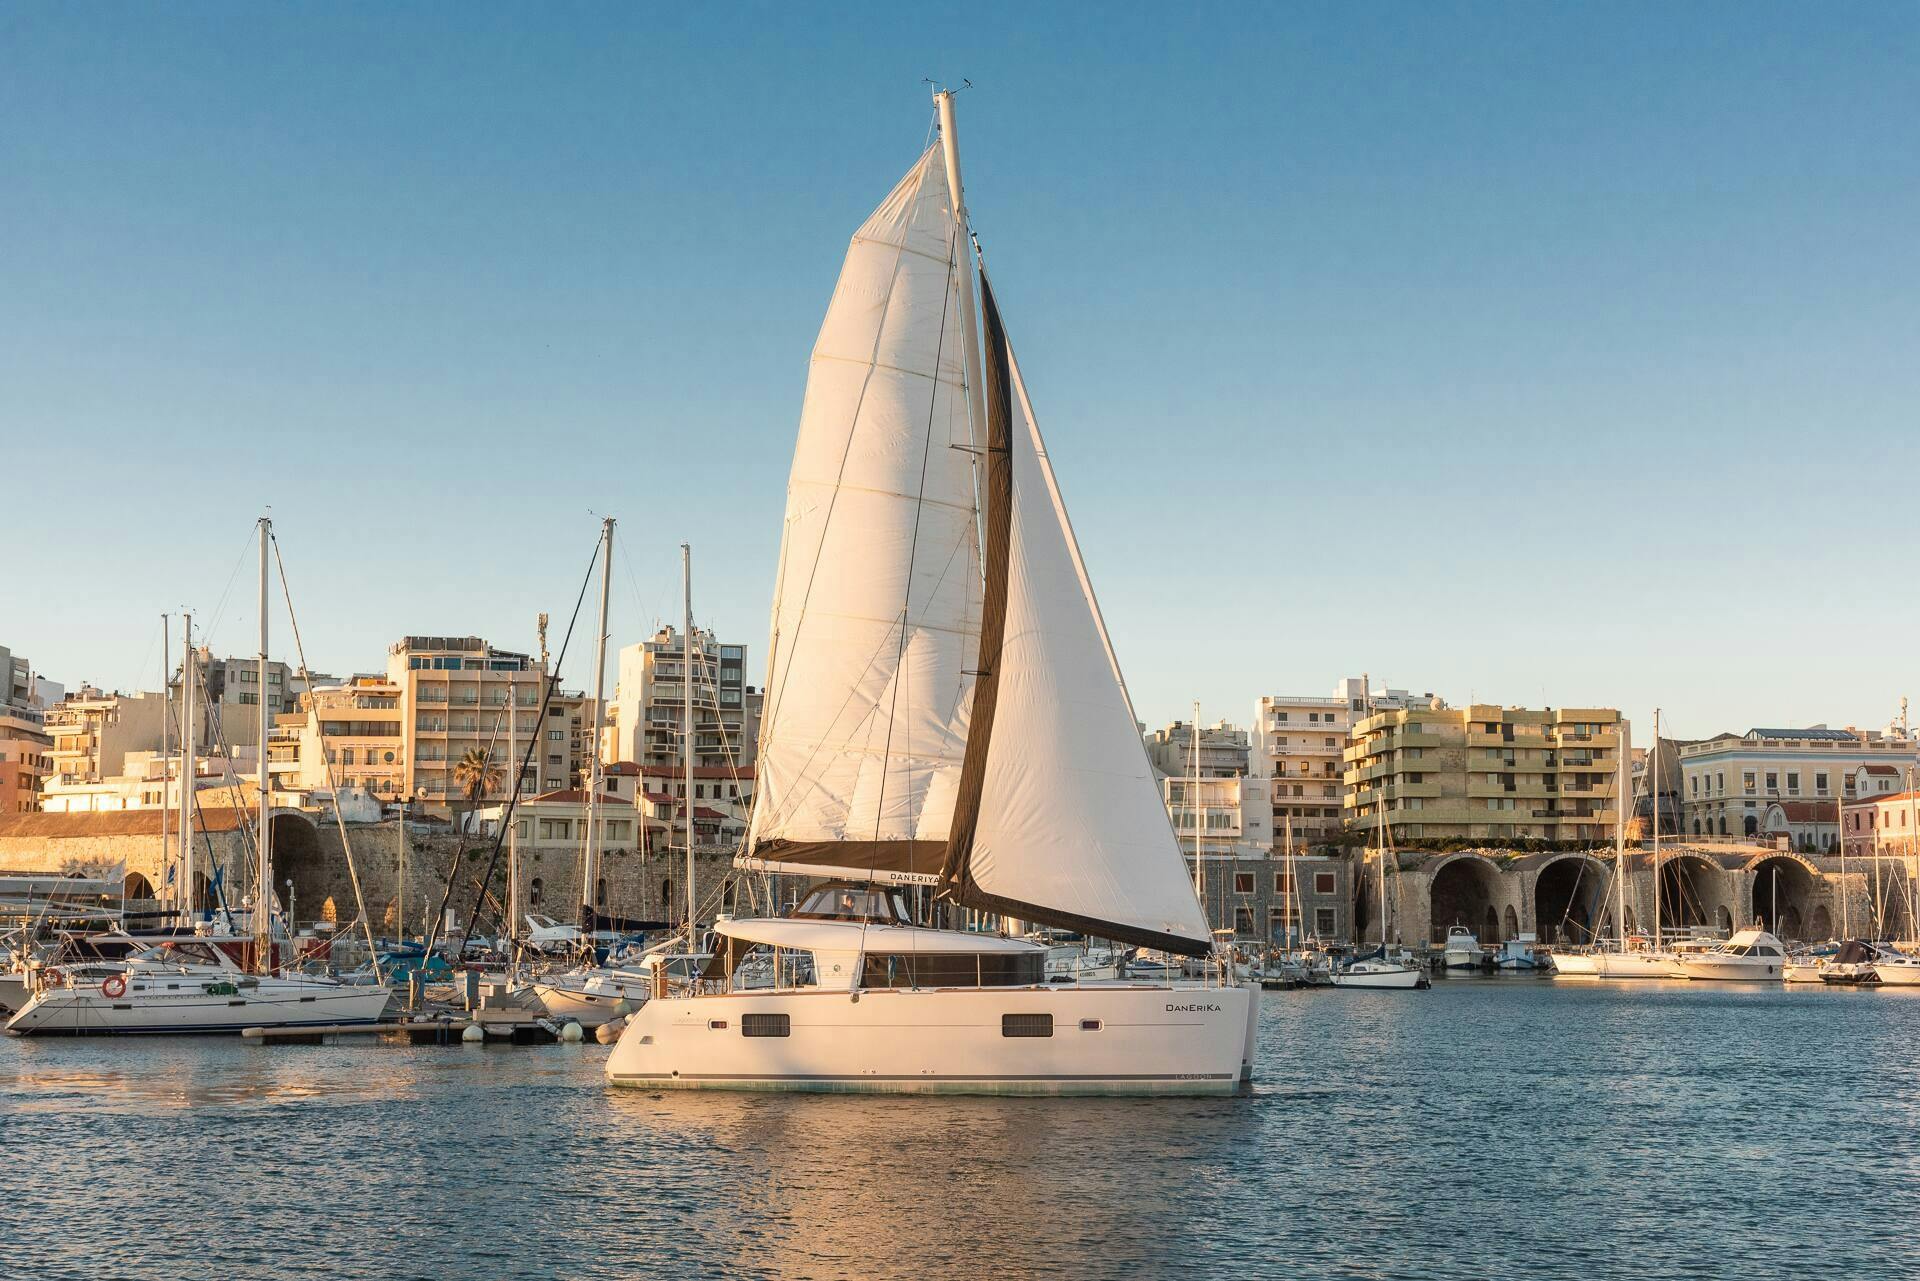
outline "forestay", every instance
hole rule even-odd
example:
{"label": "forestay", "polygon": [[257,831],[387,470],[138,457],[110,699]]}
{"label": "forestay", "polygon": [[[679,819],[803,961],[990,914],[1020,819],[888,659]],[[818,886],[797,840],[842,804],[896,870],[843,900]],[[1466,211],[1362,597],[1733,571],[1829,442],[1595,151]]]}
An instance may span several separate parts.
{"label": "forestay", "polygon": [[965,742],[979,632],[981,580],[977,538],[973,445],[964,389],[958,289],[968,280],[964,246],[956,256],[954,216],[938,147],[929,149],[855,235],[814,348],[791,475],[773,617],[755,810],[744,867],[930,882],[944,855]]}

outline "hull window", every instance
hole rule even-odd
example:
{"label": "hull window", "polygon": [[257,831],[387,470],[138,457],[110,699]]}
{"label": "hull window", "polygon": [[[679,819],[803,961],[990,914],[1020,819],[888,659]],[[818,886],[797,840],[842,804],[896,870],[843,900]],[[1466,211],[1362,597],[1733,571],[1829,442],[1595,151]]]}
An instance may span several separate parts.
{"label": "hull window", "polygon": [[790,1037],[790,1015],[783,1013],[777,1014],[745,1014],[741,1016],[741,1034],[746,1037]]}
{"label": "hull window", "polygon": [[1053,1018],[1051,1014],[1003,1014],[1002,1019],[1002,1037],[1039,1037],[1048,1038],[1053,1035]]}

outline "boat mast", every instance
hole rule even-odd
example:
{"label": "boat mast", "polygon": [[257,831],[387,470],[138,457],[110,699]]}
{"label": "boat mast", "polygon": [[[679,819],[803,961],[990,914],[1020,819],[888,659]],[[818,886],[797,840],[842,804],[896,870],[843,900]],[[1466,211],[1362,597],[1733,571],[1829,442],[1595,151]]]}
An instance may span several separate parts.
{"label": "boat mast", "polygon": [[[271,722],[269,699],[269,656],[268,558],[271,519],[263,515],[258,521],[259,561],[258,571],[259,633],[257,716],[258,740],[258,806],[256,830],[258,871],[253,925],[257,970],[263,974],[272,972],[273,948],[271,925],[273,897],[273,873],[270,846],[270,802],[268,756],[268,740]],[[293,929],[290,903],[286,930],[291,941]]]}
{"label": "boat mast", "polygon": [[685,870],[688,952],[697,952],[694,834],[693,741],[693,641],[692,634],[690,544],[682,542],[683,586],[683,707],[682,763],[685,815],[686,866]]}
{"label": "boat mast", "polygon": [[964,340],[962,344],[963,368],[976,443],[987,429],[982,356],[971,265],[968,219],[961,173],[952,91],[940,90],[933,95],[938,108],[943,152],[954,222],[953,245],[954,262],[958,269],[956,282]]}
{"label": "boat mast", "polygon": [[[171,800],[168,789],[170,767],[170,750],[172,705],[170,671],[170,640],[169,615],[162,612],[162,643],[160,660],[162,669],[163,714],[161,754],[162,774],[161,818],[161,860],[163,877],[174,868],[169,829],[169,819]],[[169,895],[177,905],[178,895],[170,890]]]}
{"label": "boat mast", "polygon": [[1654,798],[1654,812],[1652,858],[1653,880],[1653,921],[1654,925],[1653,946],[1657,952],[1662,946],[1660,840],[1661,831],[1660,780],[1658,770],[1660,739],[1660,709],[1656,708],[1654,714],[1654,741],[1650,759],[1652,767],[1651,775]]}
{"label": "boat mast", "polygon": [[195,669],[191,616],[183,614],[184,640],[182,715],[182,762],[180,771],[181,805],[182,888],[189,924],[194,920],[197,908],[194,881],[194,797],[192,791],[196,779],[194,709],[193,692]]}
{"label": "boat mast", "polygon": [[603,733],[605,698],[604,681],[613,544],[614,519],[606,516],[603,520],[600,553],[602,570],[595,649],[594,711],[586,779],[586,824],[584,873],[581,898],[583,945],[590,951],[593,947],[593,934],[597,928],[595,891],[599,867],[599,824],[597,815],[600,786],[600,741]]}
{"label": "boat mast", "polygon": [[1193,704],[1193,721],[1190,734],[1191,748],[1191,791],[1188,808],[1193,819],[1194,865],[1194,877],[1203,912],[1211,929],[1211,914],[1207,903],[1202,844],[1203,816],[1200,804],[1200,738],[1199,727],[1200,703],[1196,700]]}
{"label": "boat mast", "polygon": [[1625,807],[1631,794],[1629,769],[1630,745],[1628,726],[1622,721],[1616,764],[1616,862],[1614,872],[1616,891],[1616,933],[1621,953],[1626,950],[1625,900],[1626,854],[1626,819]]}
{"label": "boat mast", "polygon": [[1294,877],[1295,873],[1294,854],[1291,830],[1291,806],[1284,820],[1284,842],[1285,892],[1283,896],[1283,932],[1286,938],[1285,947],[1289,955],[1294,947],[1293,906],[1295,895]]}
{"label": "boat mast", "polygon": [[517,830],[519,818],[515,812],[522,780],[523,755],[517,741],[518,682],[515,674],[509,673],[509,760],[514,776],[509,793],[508,814],[511,820],[507,829],[508,857],[507,917],[505,924],[510,969],[517,977],[518,949],[514,942],[518,918],[519,870],[517,851]]}

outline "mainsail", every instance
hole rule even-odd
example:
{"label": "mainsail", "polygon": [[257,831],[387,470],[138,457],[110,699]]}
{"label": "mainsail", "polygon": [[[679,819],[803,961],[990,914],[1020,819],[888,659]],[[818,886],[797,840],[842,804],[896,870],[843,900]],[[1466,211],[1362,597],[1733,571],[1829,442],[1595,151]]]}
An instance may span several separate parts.
{"label": "mainsail", "polygon": [[965,746],[981,607],[973,437],[964,385],[959,290],[970,283],[939,148],[930,147],[855,235],[814,349],[792,469],[773,617],[754,816],[741,867],[931,883],[943,860]]}
{"label": "mainsail", "polygon": [[982,280],[989,449],[984,626],[975,720],[941,892],[964,905],[1198,956],[1211,951],[1211,937],[1166,814],[1032,410],[984,274]]}

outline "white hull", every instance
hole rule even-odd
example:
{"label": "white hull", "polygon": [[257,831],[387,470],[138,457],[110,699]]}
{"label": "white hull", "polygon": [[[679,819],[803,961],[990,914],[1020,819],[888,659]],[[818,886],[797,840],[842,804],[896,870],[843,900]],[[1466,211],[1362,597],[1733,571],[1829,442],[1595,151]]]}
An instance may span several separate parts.
{"label": "white hull", "polygon": [[553,1019],[578,1021],[585,1029],[596,1028],[647,1001],[651,983],[644,977],[596,977],[584,984],[563,978],[533,983],[532,991],[541,1008]]}
{"label": "white hull", "polygon": [[1786,983],[1822,983],[1824,966],[1820,964],[1788,961],[1783,967],[1782,977]]}
{"label": "white hull", "polygon": [[[1258,993],[1249,987],[1072,984],[1034,987],[755,992],[656,999],[631,1016],[606,1066],[609,1083],[631,1087],[881,1093],[1086,1095],[1234,1093],[1249,1078]],[[1050,1035],[1007,1035],[1006,1015],[1051,1015]],[[744,1035],[746,1015],[786,1016],[788,1035]]]}
{"label": "white hull", "polygon": [[1394,990],[1412,990],[1419,987],[1423,976],[1417,969],[1402,967],[1369,971],[1336,971],[1331,978],[1332,984],[1337,988]]}
{"label": "white hull", "polygon": [[1454,969],[1475,969],[1483,967],[1484,953],[1473,953],[1450,950],[1444,954],[1443,963],[1445,968]]}
{"label": "white hull", "polygon": [[1920,986],[1920,963],[1891,963],[1882,961],[1873,966],[1882,986]]}
{"label": "white hull", "polygon": [[1769,982],[1779,982],[1782,978],[1783,962],[1778,958],[1743,958],[1709,959],[1704,955],[1681,959],[1677,963],[1682,976],[1691,980]]}
{"label": "white hull", "polygon": [[26,975],[20,972],[0,973],[0,1016],[11,1015],[24,1007],[30,996]]}
{"label": "white hull", "polygon": [[1598,973],[1598,963],[1596,953],[1554,953],[1552,957],[1553,971],[1557,977],[1596,977]]}
{"label": "white hull", "polygon": [[1616,979],[1672,979],[1681,977],[1676,957],[1670,953],[1650,951],[1627,951],[1594,953],[1595,968],[1594,972],[1597,977]]}
{"label": "white hull", "polygon": [[385,986],[354,986],[293,980],[263,980],[259,988],[243,988],[233,994],[206,993],[201,982],[180,983],[181,990],[133,990],[115,999],[104,995],[98,986],[49,988],[38,995],[13,1017],[5,1030],[14,1035],[83,1035],[237,1033],[249,1027],[290,1027],[372,1023],[379,1020],[391,996]]}

